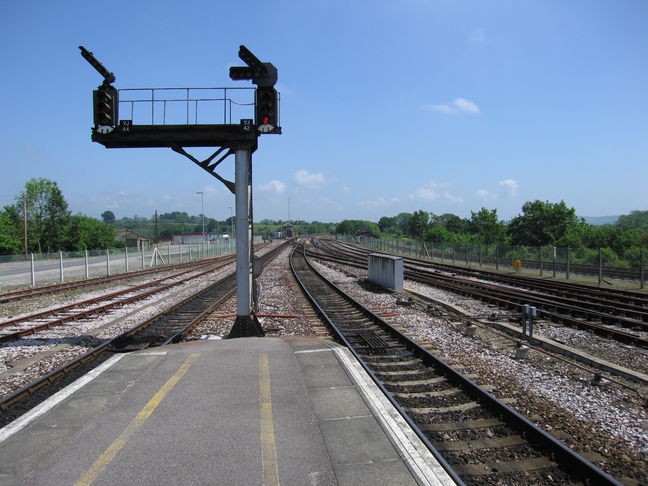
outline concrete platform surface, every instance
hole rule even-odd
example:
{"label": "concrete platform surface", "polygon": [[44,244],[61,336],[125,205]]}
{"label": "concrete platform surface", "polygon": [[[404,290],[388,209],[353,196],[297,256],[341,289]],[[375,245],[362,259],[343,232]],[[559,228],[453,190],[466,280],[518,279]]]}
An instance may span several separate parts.
{"label": "concrete platform surface", "polygon": [[193,342],[113,356],[92,374],[77,381],[33,411],[0,430],[0,484],[5,485],[269,485],[375,485],[454,484],[405,423],[346,349],[317,338],[247,338],[241,339]]}

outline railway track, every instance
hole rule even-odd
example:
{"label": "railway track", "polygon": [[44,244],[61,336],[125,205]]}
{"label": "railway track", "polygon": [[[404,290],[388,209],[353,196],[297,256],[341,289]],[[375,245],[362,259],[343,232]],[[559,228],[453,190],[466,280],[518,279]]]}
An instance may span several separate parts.
{"label": "railway track", "polygon": [[138,285],[85,300],[47,310],[21,316],[0,322],[0,342],[9,342],[48,329],[59,326],[105,312],[117,307],[133,303],[187,282],[206,275],[231,263],[227,261],[215,263],[208,263],[168,276]]}
{"label": "railway track", "polygon": [[[74,376],[85,373],[94,367],[108,352],[126,352],[143,349],[153,346],[160,346],[179,341],[206,318],[231,295],[236,291],[236,274],[234,272],[189,297],[127,331],[110,339],[79,357],[52,371],[0,400],[1,422],[6,422],[22,413],[56,391],[57,382],[65,377]],[[281,252],[287,243],[283,243],[260,257],[264,266]]]}
{"label": "railway track", "polygon": [[[533,290],[538,290],[558,296],[582,298],[583,294],[587,295],[588,302],[595,304],[599,302],[605,305],[614,305],[614,303],[622,303],[626,309],[630,310],[634,305],[645,312],[648,308],[648,294],[629,290],[600,288],[595,286],[571,282],[550,280],[529,276],[513,274],[508,274],[436,262],[432,262],[428,260],[404,257],[404,262],[408,265],[417,268],[422,268],[438,272],[445,272],[457,275],[482,279],[502,283],[506,285]],[[364,248],[334,240],[322,240],[323,247],[339,255],[352,255],[357,260],[366,261],[366,256],[373,252]]]}
{"label": "railway track", "polygon": [[[485,334],[480,335],[483,340],[490,341],[485,335],[492,335],[495,341],[507,341],[508,347],[519,346],[523,341],[525,346],[553,359],[561,361],[576,369],[577,368],[592,374],[596,380],[605,379],[631,391],[641,397],[643,393],[635,387],[636,383],[642,387],[648,386],[648,377],[643,373],[624,367],[620,367],[598,358],[594,358],[586,353],[580,353],[575,349],[565,346],[557,346],[550,341],[527,336],[519,329],[500,322],[492,322],[486,319],[477,318],[449,304],[408,289],[407,293],[413,301],[417,301],[426,307],[426,312],[435,315],[447,316],[454,322],[461,322],[464,326],[463,335],[469,335],[476,328],[480,328]],[[616,377],[623,378],[620,382]]]}
{"label": "railway track", "polygon": [[[644,347],[648,346],[648,296],[640,293],[621,291],[601,290],[588,286],[575,284],[552,286],[545,281],[526,277],[511,276],[474,270],[470,271],[456,267],[441,266],[425,261],[405,259],[405,277],[409,279],[495,304],[502,307],[518,311],[523,304],[535,305],[538,310],[538,317],[565,325],[591,331],[624,342]],[[347,264],[366,269],[368,252],[349,245],[322,240],[321,251],[309,251],[309,255],[321,259]]]}
{"label": "railway track", "polygon": [[541,429],[459,371],[454,369],[369,310],[364,308],[316,272],[302,253],[294,252],[291,259],[291,266],[300,284],[324,317],[339,340],[348,346],[401,413],[450,473],[466,484],[544,484],[621,484]]}
{"label": "railway track", "polygon": [[[511,268],[513,262],[516,258],[509,258],[501,256],[497,258],[493,256],[481,255],[473,250],[472,252],[466,250],[465,245],[459,245],[464,248],[456,257],[457,260],[465,260],[468,251],[468,259],[470,263],[487,265],[492,267],[499,266]],[[600,266],[596,264],[587,264],[570,262],[568,266],[565,261],[556,261],[555,266],[556,272],[564,274],[569,272],[573,275],[579,275],[593,277],[599,277]],[[636,267],[632,268],[608,266],[604,266],[604,272],[605,278],[639,282],[646,276],[642,275],[642,269]],[[524,268],[529,269],[538,270],[542,267],[543,271],[550,272],[554,271],[554,264],[552,260],[548,259],[541,261],[528,258],[521,259]],[[392,245],[385,245],[395,252],[402,251],[402,248]],[[425,257],[425,253],[420,250],[414,250],[414,254],[419,254],[421,258]],[[446,259],[452,259],[452,253],[446,253]],[[413,250],[411,248],[407,248],[408,252]]]}
{"label": "railway track", "polygon": [[[10,291],[0,293],[0,304],[4,304],[28,299],[45,295],[51,295],[70,291],[81,288],[85,289],[96,286],[158,274],[169,272],[181,269],[186,269],[204,266],[207,260],[201,260],[182,263],[116,274],[53,284]],[[227,255],[209,259],[209,263],[233,259],[231,255]]]}

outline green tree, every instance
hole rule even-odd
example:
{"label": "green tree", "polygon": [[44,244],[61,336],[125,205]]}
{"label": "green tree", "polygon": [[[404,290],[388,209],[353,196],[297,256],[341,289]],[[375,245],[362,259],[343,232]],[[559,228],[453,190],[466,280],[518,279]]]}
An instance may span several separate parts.
{"label": "green tree", "polygon": [[453,233],[460,234],[469,233],[470,224],[469,220],[460,217],[450,213],[445,213],[439,216],[433,214],[431,217],[431,226],[436,227],[442,227]]}
{"label": "green tree", "polygon": [[408,234],[409,230],[409,223],[413,215],[410,213],[403,212],[395,216],[394,219],[395,226],[400,230],[400,234]]}
{"label": "green tree", "polygon": [[359,220],[344,220],[338,224],[335,229],[335,233],[340,234],[356,235],[358,231],[365,231],[370,232],[372,236],[377,237],[380,235],[380,230],[379,226],[375,223],[367,221]]}
{"label": "green tree", "polygon": [[322,234],[330,232],[330,225],[328,224],[316,221],[314,221],[308,226],[307,230],[308,234]]}
{"label": "green tree", "polygon": [[503,243],[506,235],[506,226],[504,222],[498,220],[497,209],[489,210],[483,206],[479,212],[471,212],[470,226],[471,232],[477,236],[479,242],[488,245],[498,243]]}
{"label": "green tree", "polygon": [[575,209],[567,207],[564,201],[557,203],[544,202],[539,200],[525,202],[522,208],[523,214],[514,217],[508,225],[508,230],[511,237],[511,243],[515,245],[541,246],[546,245],[560,245],[563,237],[574,231],[581,221],[577,218]]}
{"label": "green tree", "polygon": [[408,227],[408,234],[415,238],[422,238],[428,228],[429,222],[429,213],[425,211],[420,210],[414,212],[412,216],[409,220]]}
{"label": "green tree", "polygon": [[67,204],[56,182],[43,178],[36,178],[28,181],[25,185],[25,189],[17,198],[16,208],[22,215],[25,204],[27,209],[28,237],[30,249],[34,249],[40,252],[44,250],[49,251],[61,248],[63,237],[63,230],[70,216]]}
{"label": "green tree", "polygon": [[112,211],[109,210],[105,211],[101,214],[102,221],[105,223],[113,223],[116,219],[114,214]]}
{"label": "green tree", "polygon": [[378,222],[378,225],[381,231],[387,233],[385,232],[393,233],[396,226],[396,218],[394,217],[390,217],[382,216]]}
{"label": "green tree", "polygon": [[450,242],[454,241],[455,237],[454,233],[449,232],[446,228],[439,226],[433,226],[427,230],[424,236],[425,241],[438,242]]}
{"label": "green tree", "polygon": [[103,249],[114,247],[116,233],[114,229],[111,225],[101,222],[96,219],[81,214],[70,217],[64,229],[64,248],[67,250],[80,250]]}
{"label": "green tree", "polygon": [[623,230],[641,229],[648,232],[648,211],[640,211],[636,210],[627,215],[623,215],[618,218],[616,225]]}
{"label": "green tree", "polygon": [[0,212],[0,254],[8,254],[19,253],[23,248],[23,243],[21,235],[21,226],[18,222],[18,214],[14,206],[9,206]]}

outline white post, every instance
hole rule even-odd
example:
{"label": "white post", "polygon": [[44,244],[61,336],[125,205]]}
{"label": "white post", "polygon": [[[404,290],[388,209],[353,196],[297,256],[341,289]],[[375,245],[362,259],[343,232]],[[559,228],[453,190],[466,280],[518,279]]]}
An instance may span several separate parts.
{"label": "white post", "polygon": [[143,243],[141,246],[140,244],[141,262],[141,269],[144,269],[145,265],[144,258],[144,248]]}
{"label": "white post", "polygon": [[251,195],[249,165],[250,167],[250,152],[246,150],[236,150],[235,154],[236,228],[237,308],[237,317],[249,317],[252,309],[252,267],[250,255],[251,225],[250,217]]}
{"label": "white post", "polygon": [[106,254],[106,259],[107,271],[107,275],[110,276],[110,265],[109,250],[107,249],[105,250]]}
{"label": "white post", "polygon": [[179,262],[180,263],[182,263],[182,246],[179,242],[178,246]]}
{"label": "white post", "polygon": [[128,248],[129,247],[125,246],[125,272],[128,272],[129,270],[128,253]]}
{"label": "white post", "polygon": [[89,273],[88,254],[88,250],[85,250],[84,255],[85,272],[85,276],[87,280],[89,277]]}
{"label": "white post", "polygon": [[63,255],[62,251],[59,251],[59,255],[60,271],[60,282],[64,282],[63,260]]}
{"label": "white post", "polygon": [[170,248],[171,244],[170,241],[167,246],[167,261],[170,266],[171,263],[171,252]]}
{"label": "white post", "polygon": [[238,148],[235,152],[235,170],[236,228],[236,258],[237,280],[237,316],[228,336],[231,338],[257,336],[263,336],[265,333],[260,323],[253,314],[253,279],[252,236],[252,177],[251,150]]}

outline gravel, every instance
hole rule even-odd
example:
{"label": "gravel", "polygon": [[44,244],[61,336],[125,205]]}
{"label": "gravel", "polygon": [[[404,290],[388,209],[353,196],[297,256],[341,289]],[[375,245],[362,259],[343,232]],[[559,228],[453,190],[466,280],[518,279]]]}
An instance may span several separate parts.
{"label": "gravel", "polygon": [[[186,282],[179,287],[170,289],[134,303],[114,308],[108,312],[39,332],[24,339],[0,344],[0,396],[5,396],[28,384],[60,366],[80,356],[109,339],[114,337],[130,329],[221,278],[235,269],[233,263],[208,275]],[[90,292],[68,299],[69,303],[84,300],[112,292],[124,286]],[[60,307],[66,303],[60,301],[55,305],[51,305],[51,297],[47,297],[41,301],[46,304],[46,308]],[[30,314],[38,303],[30,302]]]}
{"label": "gravel", "polygon": [[[315,335],[314,329],[319,322],[313,322],[305,316],[302,302],[299,298],[300,290],[290,271],[288,261],[292,248],[286,248],[267,265],[262,275],[257,279],[258,299],[257,313],[262,316],[258,318],[268,336]],[[221,337],[226,336],[234,323],[235,317],[215,317],[209,318],[194,329],[187,339],[203,339]],[[232,296],[220,309],[221,314],[236,314],[236,299]],[[296,317],[275,317],[271,315],[288,315]]]}
{"label": "gravel", "polygon": [[[493,386],[495,396],[514,399],[512,406],[546,429],[559,436],[569,446],[582,453],[597,453],[591,456],[597,464],[612,472],[615,477],[630,476],[644,481],[648,479],[646,458],[648,454],[648,417],[644,400],[631,390],[611,383],[600,385],[592,383],[592,375],[546,355],[531,351],[527,360],[514,359],[514,344],[495,346],[493,341],[478,334],[475,338],[464,337],[462,324],[445,318],[432,316],[418,305],[401,305],[404,301],[402,295],[378,289],[364,281],[366,272],[350,267],[315,263],[316,268],[366,307],[387,307],[384,312],[401,314],[389,319],[391,323],[403,326],[411,336],[431,343],[437,355],[453,366],[463,366],[463,372],[475,375],[477,383]],[[495,308],[474,300],[455,295],[406,280],[405,286],[423,294],[456,305],[475,315],[506,315]],[[635,351],[617,343],[604,342],[598,345],[593,344],[602,340],[593,337],[590,349],[605,348],[607,355],[615,355],[617,360],[625,362],[624,354]],[[576,334],[573,330],[547,326],[565,338]],[[636,355],[641,356],[643,352],[639,350]]]}
{"label": "gravel", "polygon": [[[531,350],[527,360],[513,359],[513,343],[491,338],[481,331],[473,339],[463,335],[464,325],[439,315],[431,315],[422,305],[412,304],[402,295],[378,289],[366,282],[366,272],[351,267],[314,263],[321,272],[367,307],[384,307],[380,312],[400,314],[387,319],[394,324],[403,326],[411,337],[427,340],[435,349],[435,353],[451,365],[464,367],[463,372],[475,375],[478,383],[492,386],[497,397],[513,399],[512,406],[579,452],[589,454],[591,459],[617,478],[628,476],[647,483],[648,419],[644,400],[637,393],[613,383],[592,384],[592,375],[563,362]],[[85,352],[99,342],[124,331],[232,270],[234,265],[221,269],[218,274],[185,284],[181,290],[169,291],[132,306],[126,306],[110,313],[51,330],[14,343],[0,346],[0,393],[4,395]],[[291,314],[298,317],[260,317],[269,335],[313,335],[319,323],[305,315],[306,307],[287,265],[289,252],[287,248],[271,263],[257,281],[260,285],[258,314]],[[646,369],[646,352],[611,342],[579,331],[539,322],[536,331],[566,344],[582,346],[587,352],[635,369]],[[509,319],[510,313],[471,299],[454,295],[406,280],[406,287],[428,296],[461,307],[473,315]],[[233,325],[234,317],[213,316],[196,329],[190,338],[223,337]],[[216,312],[235,314],[236,300],[234,295]],[[88,293],[77,298],[88,298]]]}

